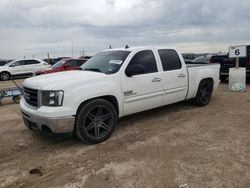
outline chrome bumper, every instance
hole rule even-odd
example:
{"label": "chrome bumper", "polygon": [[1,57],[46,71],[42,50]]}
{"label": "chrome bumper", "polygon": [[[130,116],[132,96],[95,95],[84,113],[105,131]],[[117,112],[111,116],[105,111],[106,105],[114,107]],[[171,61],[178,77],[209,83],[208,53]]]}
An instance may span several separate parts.
{"label": "chrome bumper", "polygon": [[22,114],[24,121],[25,125],[30,129],[41,131],[43,132],[56,134],[63,133],[69,133],[73,132],[74,128],[75,118],[74,116],[65,117],[51,118],[46,118],[37,116],[33,116],[35,115],[29,113],[22,110]]}

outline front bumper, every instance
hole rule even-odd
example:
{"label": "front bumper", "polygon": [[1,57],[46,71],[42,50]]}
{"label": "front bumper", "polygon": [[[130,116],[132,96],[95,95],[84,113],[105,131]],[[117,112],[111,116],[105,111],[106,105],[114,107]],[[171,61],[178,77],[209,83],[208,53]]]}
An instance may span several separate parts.
{"label": "front bumper", "polygon": [[[66,115],[66,114],[59,117],[58,118],[58,113],[54,114],[47,109],[47,113],[45,114],[43,115],[43,113],[38,113],[38,110],[33,109],[30,107],[25,102],[22,97],[20,104],[20,105],[25,125],[30,129],[36,130],[48,133],[58,134],[65,133],[73,133],[74,129],[75,120],[75,116],[71,115]],[[63,115],[63,111],[59,110],[56,111],[59,111],[61,115],[62,113]],[[47,117],[47,115],[46,114],[49,114],[53,117]]]}
{"label": "front bumper", "polygon": [[69,109],[65,107],[55,108],[48,108],[42,107],[38,109],[36,109],[33,107],[28,105],[22,97],[21,102],[20,100],[20,105],[25,125],[30,129],[32,129],[48,133],[58,134],[65,133],[73,133],[74,129],[75,121],[75,116],[70,113],[69,114]]}
{"label": "front bumper", "polygon": [[72,116],[68,117],[50,118],[39,117],[32,114],[27,113],[22,110],[22,114],[24,122],[27,128],[40,131],[47,133],[59,134],[60,133],[69,133],[73,132],[74,128],[75,118]]}

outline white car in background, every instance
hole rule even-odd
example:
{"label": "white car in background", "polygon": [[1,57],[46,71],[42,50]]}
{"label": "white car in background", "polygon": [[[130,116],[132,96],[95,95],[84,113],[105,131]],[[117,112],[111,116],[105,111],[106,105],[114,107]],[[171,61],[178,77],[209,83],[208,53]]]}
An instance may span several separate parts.
{"label": "white car in background", "polygon": [[14,60],[0,67],[0,79],[4,81],[7,80],[8,80],[12,77],[27,77],[32,76],[35,71],[37,71],[49,68],[50,66],[48,63],[42,60],[36,59],[20,59],[18,60]]}

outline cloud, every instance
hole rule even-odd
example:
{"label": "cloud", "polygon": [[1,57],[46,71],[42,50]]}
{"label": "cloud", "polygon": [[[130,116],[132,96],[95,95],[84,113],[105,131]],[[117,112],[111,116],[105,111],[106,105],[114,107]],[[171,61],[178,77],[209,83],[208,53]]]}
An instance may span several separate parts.
{"label": "cloud", "polygon": [[186,51],[214,51],[227,50],[228,46],[232,44],[250,43],[250,0],[244,0],[239,1],[231,0],[224,1],[220,0],[191,0],[187,1],[179,0],[128,0],[124,1],[118,0],[76,0],[72,1],[68,0],[52,1],[54,0],[24,0],[20,1],[16,0],[1,0],[0,9],[0,58],[18,58],[34,54],[40,57],[44,57],[49,52],[54,56],[67,56],[71,55],[71,44],[73,39],[74,43],[75,55],[79,54],[84,48],[87,53],[92,54],[100,50],[107,48],[109,44],[115,47],[125,46],[126,43],[132,46],[143,45],[175,45]]}

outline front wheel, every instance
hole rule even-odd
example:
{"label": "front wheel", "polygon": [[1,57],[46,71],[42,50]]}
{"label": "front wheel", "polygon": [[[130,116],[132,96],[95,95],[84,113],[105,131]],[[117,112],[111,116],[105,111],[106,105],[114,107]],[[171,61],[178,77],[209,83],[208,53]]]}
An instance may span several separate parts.
{"label": "front wheel", "polygon": [[75,133],[76,135],[81,141],[93,144],[99,143],[104,141],[108,139],[112,134],[116,126],[118,117],[117,118],[117,113],[113,105],[109,102],[105,100],[101,99],[95,99],[89,102],[88,102],[81,107],[80,108],[77,114],[75,128]]}
{"label": "front wheel", "polygon": [[14,95],[13,100],[16,104],[19,104],[20,102],[21,97],[19,96],[15,96]]}
{"label": "front wheel", "polygon": [[203,106],[207,105],[210,101],[213,89],[213,84],[212,80],[202,80],[199,85],[199,87],[195,98],[194,99],[194,103],[198,106]]}
{"label": "front wheel", "polygon": [[1,72],[0,77],[0,78],[2,81],[6,81],[10,79],[10,73],[6,72]]}

